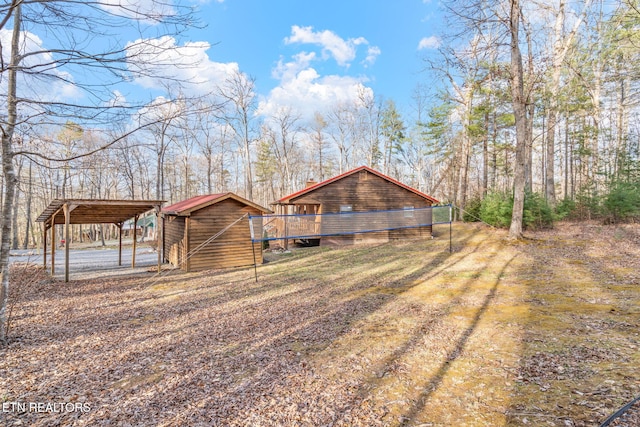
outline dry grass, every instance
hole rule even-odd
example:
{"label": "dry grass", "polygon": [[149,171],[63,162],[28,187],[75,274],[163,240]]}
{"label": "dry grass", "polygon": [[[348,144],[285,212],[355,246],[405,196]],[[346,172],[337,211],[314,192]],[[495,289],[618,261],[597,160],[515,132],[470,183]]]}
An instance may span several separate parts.
{"label": "dry grass", "polygon": [[139,277],[85,280],[69,283],[41,281],[23,292],[14,314],[11,345],[0,351],[0,398],[5,402],[69,402],[89,404],[89,412],[44,413],[7,411],[1,414],[6,425],[185,425],[488,426],[594,426],[638,393],[640,298],[640,226],[562,225],[552,232],[540,232],[523,242],[507,243],[502,232],[471,225],[455,225],[453,254],[448,252],[448,232],[436,239],[343,249],[312,248],[278,256],[259,269],[260,282],[254,282],[252,269],[171,275],[151,280]]}

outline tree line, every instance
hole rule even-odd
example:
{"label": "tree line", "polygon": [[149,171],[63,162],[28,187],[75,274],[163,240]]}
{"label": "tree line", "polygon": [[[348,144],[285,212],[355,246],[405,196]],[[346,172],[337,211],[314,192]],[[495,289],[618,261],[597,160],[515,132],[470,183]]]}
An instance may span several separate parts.
{"label": "tree line", "polygon": [[[34,218],[55,198],[158,199],[171,203],[201,194],[232,191],[263,205],[303,187],[307,180],[322,180],[365,164],[445,202],[454,204],[460,211],[487,218],[501,210],[502,226],[529,224],[526,210],[533,204],[554,214],[587,218],[607,212],[617,220],[637,216],[640,209],[640,122],[637,106],[640,9],[638,0],[608,2],[603,0],[569,1],[470,0],[443,2],[449,30],[440,36],[441,46],[424,57],[424,83],[414,90],[411,105],[399,106],[361,85],[352,99],[321,108],[308,118],[292,106],[282,106],[269,116],[260,113],[255,79],[235,68],[221,81],[197,92],[189,78],[167,72],[166,54],[180,55],[179,46],[170,42],[198,22],[189,3],[90,3],[16,0],[0,4],[0,28],[11,43],[2,43],[2,197],[0,272],[2,276],[0,299],[3,311],[8,293],[8,256],[10,248],[37,247],[43,238]],[[148,102],[122,101],[112,88],[135,79],[155,79],[164,83],[164,93]],[[45,96],[47,84],[78,94],[73,102]],[[135,22],[139,40],[118,45],[118,32]],[[60,46],[37,46],[36,30],[52,33]],[[180,56],[180,69],[198,66],[187,56]],[[91,74],[94,78],[84,81],[73,79],[73,72]]]}
{"label": "tree line", "polygon": [[[522,164],[524,175],[524,192],[532,200],[539,201],[550,213],[585,218],[601,215],[613,220],[640,216],[640,143],[638,137],[638,70],[640,9],[637,0],[626,0],[621,2],[560,0],[552,2],[483,2],[467,0],[448,3],[449,28],[456,29],[445,37],[437,55],[428,58],[428,66],[437,72],[440,80],[447,82],[431,111],[425,129],[436,129],[439,138],[436,149],[443,161],[450,165],[449,198],[459,207],[479,213],[479,205],[489,194],[494,201],[498,192],[507,205],[513,202],[518,166]],[[520,52],[520,82],[515,82],[518,72],[513,62],[513,5],[518,12],[517,48]],[[516,142],[519,132],[523,137],[521,162],[517,160],[519,146]],[[520,112],[514,105],[517,96],[522,96]],[[523,129],[518,132],[519,114]]]}

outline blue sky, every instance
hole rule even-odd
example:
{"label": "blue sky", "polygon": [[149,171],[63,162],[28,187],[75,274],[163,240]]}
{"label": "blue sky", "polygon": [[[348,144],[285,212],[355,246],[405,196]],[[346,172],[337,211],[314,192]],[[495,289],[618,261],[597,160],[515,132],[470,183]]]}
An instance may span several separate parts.
{"label": "blue sky", "polygon": [[[78,49],[92,51],[114,43],[121,43],[132,57],[148,59],[145,68],[156,68],[152,74],[198,83],[186,89],[193,92],[210,92],[237,71],[254,77],[258,102],[258,114],[265,118],[277,113],[280,107],[290,108],[303,119],[311,119],[315,111],[326,112],[340,103],[351,104],[362,94],[394,100],[402,113],[410,111],[411,97],[417,84],[428,81],[422,58],[439,45],[437,36],[442,30],[436,0],[184,0],[199,2],[199,18],[205,27],[190,29],[176,38],[172,36],[157,37],[152,24],[149,32],[138,33],[135,26],[109,29],[114,35],[100,38],[90,32],[88,37],[71,27],[66,34],[53,35],[35,21],[25,29],[23,36],[25,52],[40,52],[27,58],[31,61],[49,64],[58,48],[69,48],[64,43],[67,38],[79,41]],[[37,98],[43,96],[59,101],[67,99],[81,103],[86,95],[72,82],[101,81],[112,100],[100,100],[112,104],[148,102],[164,94],[166,86],[158,78],[140,77],[126,83],[110,83],[109,73],[104,70],[78,68],[61,64],[49,70],[49,74],[63,77],[54,85],[44,90],[38,82],[25,81],[20,87],[20,92]],[[98,0],[104,9],[119,2],[145,10],[158,6],[152,0]],[[11,28],[0,28],[0,40],[4,46],[10,46]],[[130,69],[135,70],[136,64],[129,64]]]}
{"label": "blue sky", "polygon": [[422,58],[428,49],[434,47],[437,35],[441,29],[436,2],[420,0],[325,0],[321,1],[283,0],[274,1],[256,0],[226,0],[210,2],[201,6],[201,18],[208,27],[188,33],[192,41],[207,41],[212,45],[207,52],[209,60],[222,63],[236,62],[240,70],[256,78],[256,89],[262,97],[269,98],[271,91],[280,86],[283,92],[293,89],[283,84],[283,69],[287,67],[290,73],[311,69],[317,73],[317,77],[305,81],[339,86],[358,81],[372,89],[375,95],[393,99],[403,111],[408,109],[412,93],[417,83],[426,81],[426,75],[420,72],[424,65]]}

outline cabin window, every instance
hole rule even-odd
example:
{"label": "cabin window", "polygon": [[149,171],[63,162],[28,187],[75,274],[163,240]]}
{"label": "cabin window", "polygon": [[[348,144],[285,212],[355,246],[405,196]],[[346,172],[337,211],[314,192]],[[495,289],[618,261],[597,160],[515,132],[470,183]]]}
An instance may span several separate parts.
{"label": "cabin window", "polygon": [[414,216],[414,206],[404,206],[404,217],[407,218],[413,218]]}
{"label": "cabin window", "polygon": [[352,212],[353,210],[353,206],[351,205],[340,205],[340,211],[341,213],[345,213]]}

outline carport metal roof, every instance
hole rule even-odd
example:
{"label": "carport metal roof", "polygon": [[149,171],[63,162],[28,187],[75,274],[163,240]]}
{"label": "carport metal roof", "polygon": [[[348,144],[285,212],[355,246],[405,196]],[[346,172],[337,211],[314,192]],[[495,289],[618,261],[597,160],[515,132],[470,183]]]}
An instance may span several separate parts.
{"label": "carport metal roof", "polygon": [[[69,224],[91,224],[112,223],[119,226],[119,265],[121,265],[122,243],[122,224],[131,217],[136,219],[144,213],[153,209],[158,216],[164,201],[158,200],[116,200],[94,199],[57,199],[52,201],[35,221],[44,223],[44,264],[46,269],[47,258],[46,253],[46,244],[47,230],[51,228],[51,273],[55,273],[55,229],[54,224],[65,224],[64,238],[65,250],[65,281],[69,281],[69,243],[70,237]],[[160,234],[158,234],[158,270],[161,264]],[[135,257],[136,241],[134,237],[133,244],[132,267],[135,267]]]}
{"label": "carport metal roof", "polygon": [[52,201],[36,220],[38,222],[44,222],[46,229],[50,228],[52,224],[65,224],[65,219],[64,215],[57,216],[63,211],[64,204],[68,204],[69,208],[69,224],[93,224],[108,223],[119,224],[138,215],[138,216],[148,211],[160,208],[164,201],[156,200],[121,200],[87,199],[57,199]]}

